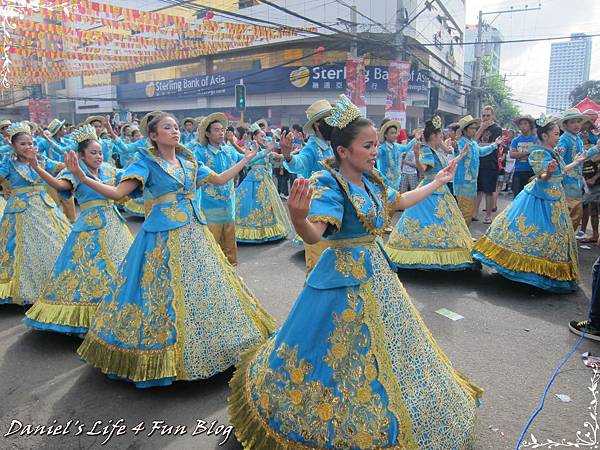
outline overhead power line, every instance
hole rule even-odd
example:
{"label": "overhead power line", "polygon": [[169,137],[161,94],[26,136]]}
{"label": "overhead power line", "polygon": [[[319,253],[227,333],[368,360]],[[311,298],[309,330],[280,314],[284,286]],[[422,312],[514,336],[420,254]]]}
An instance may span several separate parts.
{"label": "overhead power line", "polygon": [[[509,40],[482,41],[478,44],[501,44],[520,43],[533,42],[546,41],[559,40],[573,38],[571,35],[566,36],[557,36],[534,38],[528,38]],[[477,45],[477,42],[465,42],[461,43],[433,43],[419,44],[425,46],[446,46]],[[583,36],[578,36],[574,39],[589,37],[591,38],[600,37],[600,33],[595,33],[593,34],[586,34]]]}

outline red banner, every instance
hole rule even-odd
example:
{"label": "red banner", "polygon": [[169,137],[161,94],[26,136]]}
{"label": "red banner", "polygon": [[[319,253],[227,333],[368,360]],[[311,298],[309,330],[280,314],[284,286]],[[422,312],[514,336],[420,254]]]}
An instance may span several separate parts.
{"label": "red banner", "polygon": [[345,71],[347,86],[347,90],[346,94],[355,105],[361,110],[362,114],[366,117],[366,100],[365,96],[366,88],[366,79],[364,59],[349,56],[346,63]]}
{"label": "red banner", "polygon": [[410,63],[398,60],[390,62],[388,73],[388,88],[385,117],[394,120],[398,120],[404,129],[406,126],[406,107],[405,102],[408,96],[408,84],[410,76]]}
{"label": "red banner", "polygon": [[35,122],[44,126],[50,123],[52,119],[51,106],[49,99],[40,99],[38,100],[30,99],[28,104],[29,112],[29,120]]}

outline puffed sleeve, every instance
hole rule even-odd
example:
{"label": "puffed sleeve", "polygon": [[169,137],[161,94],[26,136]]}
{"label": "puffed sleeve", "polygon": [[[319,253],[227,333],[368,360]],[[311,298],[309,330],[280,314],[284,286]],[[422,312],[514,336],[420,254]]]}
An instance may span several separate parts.
{"label": "puffed sleeve", "polygon": [[531,166],[535,174],[538,176],[547,170],[548,165],[552,160],[550,153],[542,149],[538,149],[531,152],[528,159]]}
{"label": "puffed sleeve", "polygon": [[141,196],[148,180],[150,175],[150,171],[146,162],[145,159],[139,159],[128,166],[124,171],[121,177],[121,182],[128,180],[135,180],[139,182],[139,185],[129,196],[133,198],[136,198]]}
{"label": "puffed sleeve", "polygon": [[344,198],[339,185],[329,171],[318,171],[310,178],[310,182],[313,189],[313,194],[310,205],[308,216],[309,222],[324,222],[334,227],[339,231],[342,223],[344,207]]}
{"label": "puffed sleeve", "polygon": [[55,174],[57,173],[65,167],[65,164],[61,162],[42,156],[43,165],[45,170],[50,173]]}
{"label": "puffed sleeve", "polygon": [[74,191],[76,190],[80,183],[78,179],[67,169],[64,169],[55,177],[59,180],[65,180],[71,183],[73,189],[69,190],[58,191],[60,196],[66,199],[68,199],[72,196]]}
{"label": "puffed sleeve", "polygon": [[432,150],[430,148],[426,147],[422,147],[420,153],[419,159],[420,163],[426,166],[434,167],[435,166],[435,162]]}
{"label": "puffed sleeve", "polygon": [[216,173],[202,162],[198,160],[198,167],[196,175],[196,186],[198,187],[204,184],[209,183],[213,183]]}
{"label": "puffed sleeve", "polygon": [[10,173],[10,156],[8,155],[3,155],[0,160],[0,179],[7,179]]}

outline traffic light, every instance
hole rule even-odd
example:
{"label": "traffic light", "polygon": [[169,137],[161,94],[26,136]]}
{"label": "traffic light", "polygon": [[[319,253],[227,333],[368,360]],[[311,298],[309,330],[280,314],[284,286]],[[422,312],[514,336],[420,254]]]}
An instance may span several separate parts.
{"label": "traffic light", "polygon": [[246,108],[246,90],[245,85],[244,85],[239,84],[235,86],[235,97],[236,109],[239,111],[244,111]]}
{"label": "traffic light", "polygon": [[440,91],[438,86],[432,86],[430,87],[429,104],[429,109],[432,111],[436,111],[439,107],[439,97]]}

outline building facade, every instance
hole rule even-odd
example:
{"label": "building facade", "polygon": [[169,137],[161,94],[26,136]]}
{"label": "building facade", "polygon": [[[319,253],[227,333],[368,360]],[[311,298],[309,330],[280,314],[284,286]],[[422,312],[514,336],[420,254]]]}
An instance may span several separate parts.
{"label": "building facade", "polygon": [[592,39],[584,34],[572,34],[570,40],[566,42],[553,43],[551,47],[551,56],[550,60],[547,105],[547,113],[556,113],[569,107],[570,103],[569,96],[571,91],[576,87],[584,82],[589,80],[591,59],[592,43]]}
{"label": "building facade", "polygon": [[[247,92],[245,122],[266,118],[275,125],[287,125],[304,122],[306,107],[318,99],[325,98],[333,102],[346,89],[345,64],[352,47],[352,39],[324,27],[317,27],[318,32],[329,37],[301,36],[214,55],[150,66],[124,72],[72,79],[47,87],[47,92],[59,97],[78,98],[52,100],[54,114],[75,123],[90,114],[105,114],[117,111],[140,117],[147,112],[158,109],[174,112],[177,117],[200,116],[217,111],[225,111],[233,120],[242,119],[234,107],[234,84],[245,83]],[[425,8],[420,0],[405,0],[402,15],[412,22],[403,29],[405,60],[411,64],[406,113],[408,130],[422,125],[433,111],[430,107],[430,88],[436,87],[436,111],[449,123],[465,113],[465,97],[462,91],[464,59],[462,45],[465,27],[465,8],[463,0],[434,0],[432,8]],[[289,9],[343,31],[356,32],[363,38],[358,41],[357,55],[365,55],[367,115],[378,124],[386,113],[388,67],[399,56],[389,44],[394,41],[396,26],[397,0],[334,1],[293,0],[285,3]],[[247,16],[296,27],[315,26],[306,21],[252,0],[227,3],[227,8]],[[132,0],[113,0],[119,6],[149,10],[159,9],[168,14],[202,15],[203,9],[187,1],[185,7],[166,7],[163,1],[149,0],[142,5]],[[222,1],[202,0],[202,5],[224,8]],[[213,20],[226,20],[221,14]],[[351,4],[356,4],[356,13],[352,12]]]}
{"label": "building facade", "polygon": [[[484,25],[482,29],[482,37],[481,41],[485,43],[481,45],[482,57],[488,59],[490,66],[490,70],[494,73],[500,73],[501,57],[501,46],[502,36],[499,30],[489,25]],[[475,45],[465,45],[464,68],[464,74],[467,84],[471,85],[474,78],[475,54]],[[477,42],[478,32],[478,25],[466,25],[465,30],[465,42]]]}

